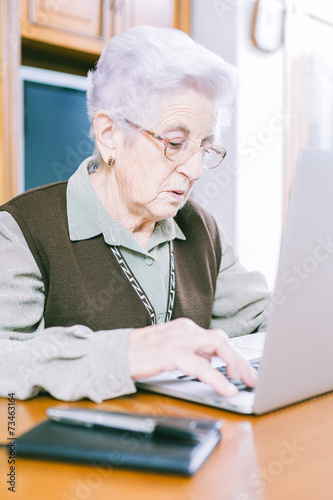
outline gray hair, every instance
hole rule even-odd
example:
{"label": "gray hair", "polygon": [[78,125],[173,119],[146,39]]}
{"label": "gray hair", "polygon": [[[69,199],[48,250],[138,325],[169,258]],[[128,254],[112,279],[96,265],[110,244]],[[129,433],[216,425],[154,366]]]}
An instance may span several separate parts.
{"label": "gray hair", "polygon": [[[105,110],[110,118],[126,129],[126,119],[136,122],[147,129],[157,122],[159,116],[161,99],[168,92],[180,89],[193,88],[211,99],[216,109],[216,133],[220,137],[230,123],[236,78],[234,67],[178,29],[147,26],[137,26],[110,39],[104,49],[94,70],[88,72],[87,108],[91,125],[98,110]],[[136,131],[126,131],[127,137]],[[95,149],[95,155],[100,156]]]}

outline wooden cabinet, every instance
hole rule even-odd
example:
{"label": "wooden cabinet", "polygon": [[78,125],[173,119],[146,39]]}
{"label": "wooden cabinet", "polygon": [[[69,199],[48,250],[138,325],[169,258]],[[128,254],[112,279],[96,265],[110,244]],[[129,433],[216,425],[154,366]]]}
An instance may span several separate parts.
{"label": "wooden cabinet", "polygon": [[153,25],[161,27],[176,27],[188,32],[190,28],[190,0],[21,0],[21,36],[26,39],[95,54],[99,54],[108,39],[118,33],[123,32],[133,26],[142,24]]}
{"label": "wooden cabinet", "polygon": [[22,38],[34,41],[91,53],[100,53],[106,41],[112,35],[110,11],[102,0],[21,0],[21,34]]}
{"label": "wooden cabinet", "polygon": [[91,0],[87,1],[75,0],[36,0],[30,1],[24,3],[28,9],[28,20],[31,25],[38,27],[57,29],[68,33],[81,34],[87,36],[102,36],[102,25],[101,27],[102,18],[103,2],[100,0]]}
{"label": "wooden cabinet", "polygon": [[152,25],[160,27],[174,27],[174,16],[175,4],[174,0],[118,0],[118,5],[115,1],[115,9],[113,13],[114,25],[113,24],[114,34],[125,31],[136,25]]}

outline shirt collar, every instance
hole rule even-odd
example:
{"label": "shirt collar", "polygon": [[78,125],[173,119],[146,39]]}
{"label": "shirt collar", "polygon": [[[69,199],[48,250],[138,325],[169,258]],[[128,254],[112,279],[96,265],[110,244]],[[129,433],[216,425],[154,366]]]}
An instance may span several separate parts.
{"label": "shirt collar", "polygon": [[[96,194],[89,179],[89,174],[88,170],[92,160],[91,156],[82,162],[74,174],[70,177],[67,187],[67,212],[70,240],[75,241],[89,239],[102,234],[106,243],[110,245],[120,245],[135,251],[143,252],[143,249],[123,226],[111,217]],[[157,223],[144,253],[147,252],[157,245],[176,238],[186,240],[185,236],[174,219],[170,218],[161,220]]]}

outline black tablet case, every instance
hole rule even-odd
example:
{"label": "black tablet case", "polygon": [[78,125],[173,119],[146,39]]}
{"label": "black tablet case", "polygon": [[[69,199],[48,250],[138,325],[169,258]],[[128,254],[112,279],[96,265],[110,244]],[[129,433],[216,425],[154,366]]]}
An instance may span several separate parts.
{"label": "black tablet case", "polygon": [[18,457],[26,456],[32,458],[72,462],[91,463],[97,466],[122,467],[152,470],[189,475],[194,474],[206,460],[220,441],[222,435],[215,429],[207,429],[201,433],[199,441],[181,439],[169,436],[148,436],[127,431],[101,428],[96,427],[90,428],[74,426],[47,420],[18,438],[16,444],[16,452]]}

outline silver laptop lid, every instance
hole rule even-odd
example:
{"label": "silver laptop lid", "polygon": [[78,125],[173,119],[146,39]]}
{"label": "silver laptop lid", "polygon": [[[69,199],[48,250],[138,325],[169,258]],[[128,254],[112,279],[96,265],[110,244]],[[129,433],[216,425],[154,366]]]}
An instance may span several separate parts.
{"label": "silver laptop lid", "polygon": [[274,308],[269,323],[266,341],[255,398],[254,412],[260,414],[281,407],[333,390],[333,191],[333,152],[304,150],[300,157],[292,190],[281,252],[274,302]]}

